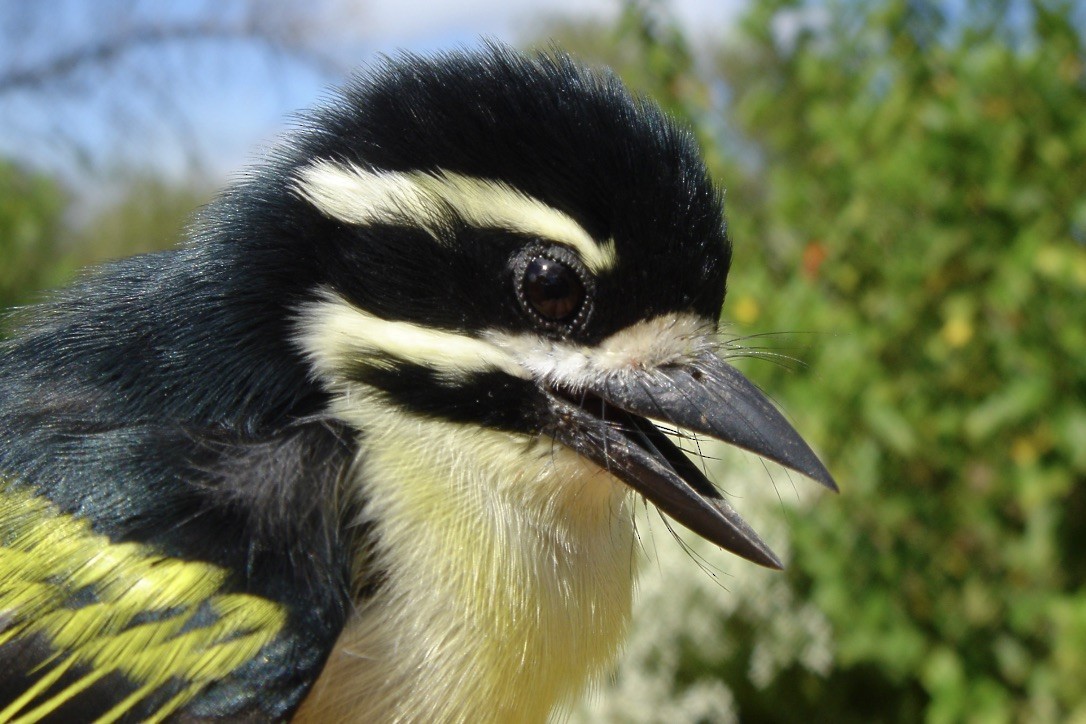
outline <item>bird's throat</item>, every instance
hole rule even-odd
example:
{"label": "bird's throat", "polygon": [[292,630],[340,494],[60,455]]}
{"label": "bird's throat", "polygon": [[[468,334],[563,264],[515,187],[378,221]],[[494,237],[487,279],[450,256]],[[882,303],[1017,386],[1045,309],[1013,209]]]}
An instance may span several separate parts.
{"label": "bird's throat", "polygon": [[[532,438],[409,415],[389,406],[366,404],[364,420],[351,420],[366,432],[355,477],[356,494],[361,496],[364,521],[375,533],[366,566],[380,568],[382,585],[358,610],[302,711],[324,721],[544,721],[553,709],[574,702],[588,681],[606,672],[624,636],[630,610],[634,569],[634,542],[625,486],[591,463],[547,438]],[[332,692],[344,692],[351,700],[332,701]]]}

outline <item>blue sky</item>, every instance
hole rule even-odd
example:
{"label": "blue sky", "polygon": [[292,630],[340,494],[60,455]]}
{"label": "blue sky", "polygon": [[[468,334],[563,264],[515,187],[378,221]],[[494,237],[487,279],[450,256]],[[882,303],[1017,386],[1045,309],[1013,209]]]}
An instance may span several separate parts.
{"label": "blue sky", "polygon": [[[67,178],[77,199],[91,202],[104,191],[100,179],[108,177],[111,164],[145,167],[181,177],[194,171],[193,157],[183,149],[197,147],[197,168],[217,184],[255,158],[282,132],[292,112],[315,104],[337,80],[338,72],[320,72],[303,63],[269,55],[261,46],[243,42],[179,44],[165,53],[154,47],[127,53],[104,74],[91,72],[45,90],[0,93],[0,154]],[[554,0],[545,3],[529,0],[324,0],[320,2],[267,4],[270,13],[284,8],[320,26],[320,44],[344,69],[372,61],[377,54],[403,49],[422,52],[477,43],[483,36],[513,42],[536,35],[540,18],[548,16],[609,18],[617,14],[619,0]],[[197,17],[216,0],[181,2],[115,0],[129,11],[119,18],[102,18],[97,0],[44,0],[0,9],[0,39],[7,30],[6,49],[0,49],[0,67],[27,65],[55,50],[79,46],[149,21]],[[720,34],[732,26],[745,0],[674,0],[669,4],[674,17],[694,37],[706,33]],[[12,31],[13,24],[21,21],[27,28]]]}

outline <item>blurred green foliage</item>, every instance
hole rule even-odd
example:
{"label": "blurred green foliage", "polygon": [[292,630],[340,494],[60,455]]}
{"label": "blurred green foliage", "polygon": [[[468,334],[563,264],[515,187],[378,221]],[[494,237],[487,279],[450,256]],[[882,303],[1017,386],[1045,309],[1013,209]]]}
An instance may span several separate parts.
{"label": "blurred green foliage", "polygon": [[777,700],[867,702],[867,711],[905,720],[922,711],[929,721],[1059,720],[1086,716],[1086,469],[1086,60],[1082,27],[1075,29],[1069,4],[1033,2],[1026,17],[1000,14],[946,18],[935,3],[886,0],[875,3],[841,2],[784,42],[779,19],[796,12],[794,3],[761,3],[746,20],[743,44],[720,52],[720,66],[736,94],[735,120],[760,151],[764,165],[738,178],[747,204],[733,203],[733,233],[739,243],[763,245],[765,258],[737,268],[732,301],[765,304],[759,324],[769,329],[820,331],[803,355],[811,367],[805,375],[778,375],[766,385],[788,398],[829,456],[847,491],[839,503],[795,523],[796,578],[834,623],[838,648],[835,675],[814,690],[781,680]]}
{"label": "blurred green foliage", "polygon": [[[726,624],[748,653],[718,661],[693,660],[690,678],[715,670],[729,680],[743,721],[1086,721],[1086,64],[1082,7],[1062,2],[940,3],[911,0],[754,3],[737,34],[708,49],[713,60],[699,66],[667,20],[663,2],[628,2],[622,26],[594,44],[570,37],[580,54],[612,65],[635,86],[659,98],[692,123],[728,193],[730,232],[738,249],[724,318],[741,323],[728,331],[766,330],[786,333],[737,342],[781,364],[745,367],[776,395],[827,458],[845,492],[793,520],[790,580],[832,621],[836,651],[832,672],[824,679],[796,667],[757,687],[746,679],[760,621],[737,613]],[[710,99],[719,87],[731,96],[717,114]]]}
{"label": "blurred green foliage", "polygon": [[69,197],[57,180],[0,160],[0,310],[34,301],[42,290],[62,284],[83,267],[111,259],[175,246],[181,238],[186,221],[210,195],[206,185],[196,181],[173,183],[135,173],[119,173],[113,183],[119,188],[113,200],[104,202],[85,220],[73,223],[69,218]]}
{"label": "blurred green foliage", "polygon": [[169,181],[140,173],[123,173],[119,182],[122,190],[113,202],[103,205],[87,223],[83,224],[70,247],[70,252],[81,266],[140,253],[175,247],[183,238],[187,224],[200,207],[208,201],[213,193],[211,183],[201,179],[187,179],[180,181]]}
{"label": "blurred green foliage", "polygon": [[31,291],[53,283],[59,278],[54,258],[62,224],[62,216],[67,200],[60,186],[50,179],[12,164],[0,161],[0,311],[24,301]]}

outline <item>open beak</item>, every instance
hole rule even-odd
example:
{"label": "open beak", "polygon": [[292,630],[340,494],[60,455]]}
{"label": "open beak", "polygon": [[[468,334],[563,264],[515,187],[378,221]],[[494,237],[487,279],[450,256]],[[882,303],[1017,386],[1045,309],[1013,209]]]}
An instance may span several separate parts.
{"label": "open beak", "polygon": [[633,370],[611,375],[576,395],[554,391],[551,397],[556,424],[553,437],[611,472],[685,527],[727,550],[766,567],[781,569],[783,563],[729,504],[695,464],[647,418],[709,436],[750,451],[804,475],[836,492],[835,481],[807,444],[761,392],[736,369],[711,353],[704,353],[692,363],[647,370]]}

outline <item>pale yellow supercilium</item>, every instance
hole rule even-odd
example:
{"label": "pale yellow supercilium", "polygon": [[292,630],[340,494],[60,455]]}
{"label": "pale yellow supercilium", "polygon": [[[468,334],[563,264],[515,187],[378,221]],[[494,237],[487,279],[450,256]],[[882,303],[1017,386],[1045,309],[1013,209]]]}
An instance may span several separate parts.
{"label": "pale yellow supercilium", "polygon": [[341,165],[328,161],[316,161],[299,172],[295,185],[297,193],[330,218],[361,226],[385,223],[422,227],[440,244],[446,239],[453,220],[457,219],[477,228],[505,229],[535,236],[565,245],[576,251],[587,268],[595,274],[614,268],[617,258],[613,239],[599,244],[570,216],[504,183],[447,172],[440,173],[381,171],[369,170],[353,165]]}

